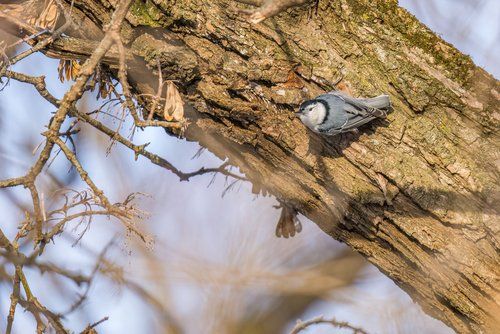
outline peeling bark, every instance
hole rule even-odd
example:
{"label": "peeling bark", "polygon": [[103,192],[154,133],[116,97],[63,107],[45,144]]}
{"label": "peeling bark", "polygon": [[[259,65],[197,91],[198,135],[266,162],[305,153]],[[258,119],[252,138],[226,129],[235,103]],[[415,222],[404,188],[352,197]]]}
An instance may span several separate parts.
{"label": "peeling bark", "polygon": [[[170,0],[135,2],[122,33],[130,54],[130,81],[136,92],[155,94],[155,70],[160,60],[164,78],[176,79],[185,98],[193,108],[190,116],[191,124],[185,134],[187,139],[196,141],[239,168],[252,182],[256,193],[269,192],[314,221],[327,233],[363,255],[402,288],[430,314],[461,333],[496,333],[500,332],[499,279],[499,158],[500,84],[464,55],[430,31],[393,0],[354,0],[320,1],[318,14],[310,18],[307,7],[295,8],[258,24],[252,24],[237,13],[245,6],[232,1]],[[394,109],[386,121],[377,121],[363,128],[360,134],[327,138],[308,132],[292,112],[300,102],[334,88],[343,89],[355,96],[373,96],[383,93],[390,93]],[[91,32],[109,22],[112,5],[107,1],[76,0],[76,14],[84,17]],[[75,42],[87,45],[76,56],[85,56],[88,43],[64,37],[49,48],[51,55],[74,55]],[[108,61],[112,68],[115,60],[110,52]]]}

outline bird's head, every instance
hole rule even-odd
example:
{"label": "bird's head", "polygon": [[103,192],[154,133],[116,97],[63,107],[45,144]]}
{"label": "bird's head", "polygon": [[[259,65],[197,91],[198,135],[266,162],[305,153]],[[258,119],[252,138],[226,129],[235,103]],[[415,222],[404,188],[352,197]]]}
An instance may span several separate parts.
{"label": "bird's head", "polygon": [[296,114],[307,127],[313,127],[322,123],[327,115],[327,108],[323,101],[315,100],[309,100],[302,103],[299,108],[298,112]]}

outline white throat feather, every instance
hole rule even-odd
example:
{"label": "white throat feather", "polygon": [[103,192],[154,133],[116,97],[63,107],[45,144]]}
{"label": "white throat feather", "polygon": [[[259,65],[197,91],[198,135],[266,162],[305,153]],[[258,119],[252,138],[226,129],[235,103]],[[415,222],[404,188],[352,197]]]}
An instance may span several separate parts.
{"label": "white throat feather", "polygon": [[326,107],[323,103],[318,101],[316,105],[309,115],[309,119],[311,123],[312,126],[316,126],[322,124],[327,116],[327,111]]}

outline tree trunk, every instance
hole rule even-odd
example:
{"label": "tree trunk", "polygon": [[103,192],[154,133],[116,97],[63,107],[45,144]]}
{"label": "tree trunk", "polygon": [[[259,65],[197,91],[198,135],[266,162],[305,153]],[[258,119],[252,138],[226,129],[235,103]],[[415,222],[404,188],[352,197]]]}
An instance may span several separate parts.
{"label": "tree trunk", "polygon": [[[155,93],[155,70],[159,60],[165,78],[178,80],[178,87],[193,109],[189,116],[191,122],[185,133],[187,139],[196,141],[241,170],[253,183],[255,192],[268,192],[292,206],[319,225],[325,232],[363,255],[410,295],[428,313],[461,333],[496,333],[500,332],[499,257],[499,137],[498,132],[500,96],[499,83],[465,56],[426,28],[393,0],[350,0],[320,1],[317,13],[306,5],[286,12],[258,24],[251,24],[236,9],[249,8],[232,1],[170,0],[135,2],[122,33],[130,51],[137,59],[131,60],[130,81],[136,93]],[[391,97],[394,109],[385,122],[378,121],[361,129],[361,134],[350,134],[329,138],[310,133],[292,113],[301,101],[335,88],[345,90],[355,96],[373,96],[387,92]],[[77,12],[99,27],[108,22],[112,8],[107,1],[75,0]],[[79,57],[91,52],[69,38],[63,38],[50,47],[51,54]],[[145,64],[151,69],[144,75]]]}

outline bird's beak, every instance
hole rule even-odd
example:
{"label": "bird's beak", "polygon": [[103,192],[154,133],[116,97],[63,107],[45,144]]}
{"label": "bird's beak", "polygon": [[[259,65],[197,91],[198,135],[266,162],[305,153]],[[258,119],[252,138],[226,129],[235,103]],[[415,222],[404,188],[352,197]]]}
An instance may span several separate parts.
{"label": "bird's beak", "polygon": [[294,114],[297,118],[298,117],[302,114],[302,111],[300,110],[296,111],[295,110]]}

